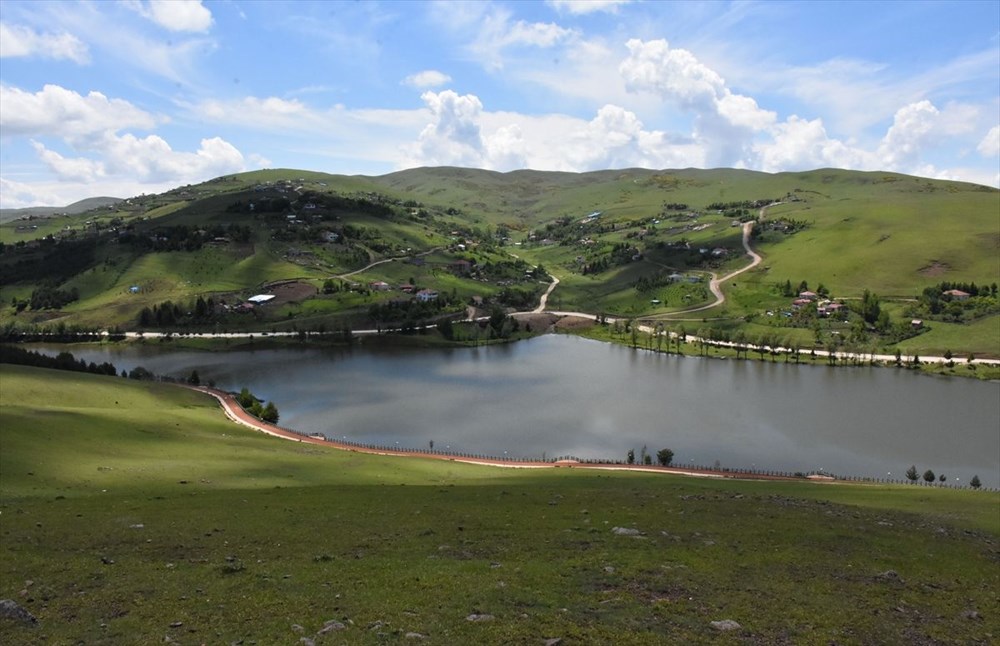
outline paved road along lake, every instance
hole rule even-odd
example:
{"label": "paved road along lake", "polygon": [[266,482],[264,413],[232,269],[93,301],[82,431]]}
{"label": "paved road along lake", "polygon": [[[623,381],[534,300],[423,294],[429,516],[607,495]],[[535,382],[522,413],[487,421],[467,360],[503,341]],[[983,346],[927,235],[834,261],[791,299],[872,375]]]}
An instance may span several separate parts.
{"label": "paved road along lake", "polygon": [[156,373],[184,377],[197,370],[203,382],[213,379],[220,388],[238,390],[243,386],[280,407],[281,425],[305,432],[381,445],[438,449],[516,457],[566,456],[623,459],[629,449],[655,451],[668,446],[675,452],[675,463],[809,472],[820,469],[837,474],[899,479],[912,463],[964,485],[976,473],[986,486],[1000,486],[1000,384],[953,378],[935,378],[890,368],[853,368],[668,356],[567,336],[549,335],[508,345],[451,349],[407,349],[365,346],[330,350],[302,349],[219,352],[174,351],[162,343],[97,346],[35,346],[51,353],[67,350],[88,361],[112,361],[120,371],[140,365]]}

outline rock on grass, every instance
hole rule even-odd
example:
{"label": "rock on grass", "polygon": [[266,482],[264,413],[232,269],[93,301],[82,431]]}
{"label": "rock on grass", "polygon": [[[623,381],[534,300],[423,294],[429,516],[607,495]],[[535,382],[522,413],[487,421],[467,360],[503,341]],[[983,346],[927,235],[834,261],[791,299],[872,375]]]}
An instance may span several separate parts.
{"label": "rock on grass", "polygon": [[10,599],[4,599],[0,601],[0,618],[7,618],[24,624],[37,625],[37,619],[29,612],[14,601]]}

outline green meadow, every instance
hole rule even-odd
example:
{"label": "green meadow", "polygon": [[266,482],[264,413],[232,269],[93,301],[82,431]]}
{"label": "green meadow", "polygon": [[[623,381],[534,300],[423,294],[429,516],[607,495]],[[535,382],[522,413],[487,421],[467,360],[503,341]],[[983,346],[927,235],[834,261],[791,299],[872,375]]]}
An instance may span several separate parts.
{"label": "green meadow", "polygon": [[[559,643],[991,643],[1000,632],[998,551],[1000,494],[930,487],[744,481],[577,469],[519,470],[360,454],[271,438],[227,421],[212,398],[176,386],[0,365],[0,598],[12,599],[38,618],[35,627],[0,618],[0,641],[7,644],[298,643],[301,637],[324,643]],[[712,621],[734,620],[741,627],[721,633]]]}

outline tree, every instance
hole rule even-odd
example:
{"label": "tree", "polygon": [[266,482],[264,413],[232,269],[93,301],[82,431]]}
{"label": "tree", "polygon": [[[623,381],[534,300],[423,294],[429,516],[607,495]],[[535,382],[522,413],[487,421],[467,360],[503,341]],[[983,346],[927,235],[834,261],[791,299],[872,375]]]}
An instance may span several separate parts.
{"label": "tree", "polygon": [[947,480],[947,479],[946,475],[942,473],[942,474],[939,475],[939,480],[941,483],[945,483]]}
{"label": "tree", "polygon": [[197,370],[193,370],[187,380],[188,384],[196,386],[200,385],[200,378],[198,374]]}
{"label": "tree", "polygon": [[878,296],[866,289],[863,292],[860,307],[860,313],[866,322],[870,323],[874,323],[878,320],[881,310]]}
{"label": "tree", "polygon": [[256,400],[255,398],[246,387],[242,387],[241,391],[237,397],[237,401],[243,408],[248,409],[254,404]]}
{"label": "tree", "polygon": [[494,306],[489,319],[489,326],[493,332],[493,336],[501,338],[505,338],[504,331],[504,325],[508,318],[506,312],[500,306]]}
{"label": "tree", "polygon": [[629,449],[627,453],[627,464],[631,464],[630,465],[635,463],[635,454],[634,449]]}
{"label": "tree", "polygon": [[433,440],[430,440],[429,443],[429,448],[432,452],[434,448],[434,444],[435,444]]}
{"label": "tree", "polygon": [[912,482],[917,481],[918,477],[918,473],[915,465],[911,465],[911,466],[905,473],[906,477]]}
{"label": "tree", "polygon": [[923,478],[927,483],[932,483],[935,481],[936,477],[934,473],[931,469],[929,469],[923,473]]}
{"label": "tree", "polygon": [[648,464],[647,460],[648,456],[649,458],[647,445],[644,444],[641,449],[640,454],[640,462],[643,464]]}
{"label": "tree", "polygon": [[673,459],[674,453],[671,449],[667,448],[663,448],[657,452],[657,460],[661,466],[669,466]]}
{"label": "tree", "polygon": [[978,476],[979,475],[974,475],[969,484],[972,488],[977,489],[981,487],[981,482]]}
{"label": "tree", "polygon": [[440,333],[445,339],[450,340],[454,339],[454,328],[451,319],[445,318],[438,323],[437,328]]}
{"label": "tree", "polygon": [[278,422],[279,414],[277,408],[273,402],[268,402],[266,406],[262,410],[260,417],[262,420],[273,424]]}

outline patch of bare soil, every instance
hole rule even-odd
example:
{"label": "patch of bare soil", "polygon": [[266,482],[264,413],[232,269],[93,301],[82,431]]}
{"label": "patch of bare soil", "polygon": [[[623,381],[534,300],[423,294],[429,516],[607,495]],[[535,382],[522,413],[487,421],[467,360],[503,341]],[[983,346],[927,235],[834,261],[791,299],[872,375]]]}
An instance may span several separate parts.
{"label": "patch of bare soil", "polygon": [[921,275],[929,277],[937,277],[943,275],[950,270],[950,266],[948,264],[936,261],[932,261],[930,264],[918,270]]}
{"label": "patch of bare soil", "polygon": [[983,239],[985,244],[989,248],[996,249],[1000,249],[1000,234],[991,232],[989,233],[985,233],[979,234],[979,238]]}
{"label": "patch of bare soil", "polygon": [[559,330],[570,330],[590,327],[594,325],[594,321],[591,319],[583,317],[569,316],[565,316],[558,319],[555,323],[554,327]]}
{"label": "patch of bare soil", "polygon": [[309,284],[297,281],[288,281],[284,282],[273,283],[264,287],[262,293],[274,294],[275,298],[267,304],[271,305],[278,305],[293,302],[299,302],[317,294],[317,288]]}
{"label": "patch of bare soil", "polygon": [[516,314],[516,318],[522,326],[530,325],[532,331],[537,332],[547,331],[558,321],[558,317],[552,314],[546,313],[530,313],[525,312]]}

